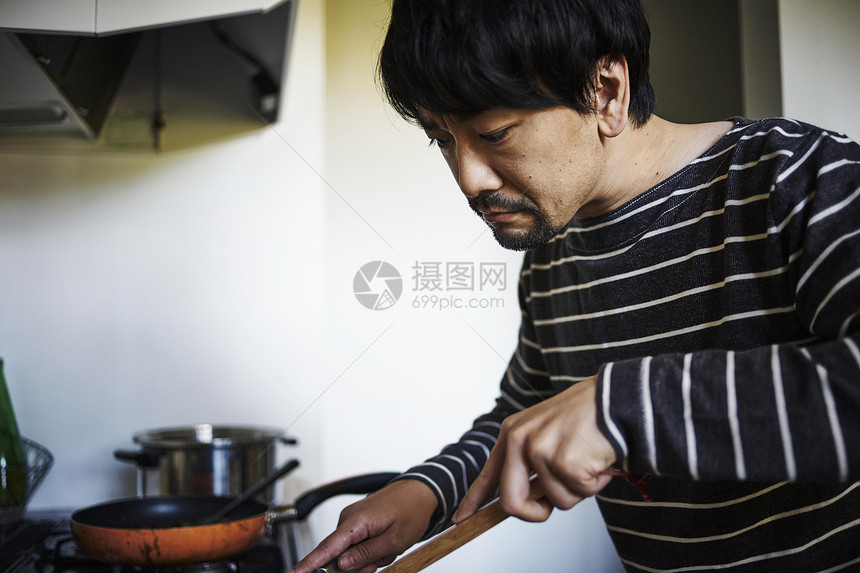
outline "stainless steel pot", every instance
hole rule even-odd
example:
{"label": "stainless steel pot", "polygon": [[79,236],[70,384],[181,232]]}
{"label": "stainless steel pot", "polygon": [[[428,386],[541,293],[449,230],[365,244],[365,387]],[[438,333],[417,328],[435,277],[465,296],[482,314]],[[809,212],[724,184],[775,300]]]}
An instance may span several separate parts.
{"label": "stainless steel pot", "polygon": [[[133,441],[140,445],[140,450],[115,450],[114,455],[117,459],[135,463],[138,467],[138,492],[139,496],[187,494],[238,495],[274,470],[278,444],[294,444],[295,440],[285,436],[285,431],[274,428],[250,426],[220,426],[208,424],[199,424],[192,426],[154,429],[139,432],[133,435]],[[264,491],[257,499],[266,502],[275,500],[274,485]]]}

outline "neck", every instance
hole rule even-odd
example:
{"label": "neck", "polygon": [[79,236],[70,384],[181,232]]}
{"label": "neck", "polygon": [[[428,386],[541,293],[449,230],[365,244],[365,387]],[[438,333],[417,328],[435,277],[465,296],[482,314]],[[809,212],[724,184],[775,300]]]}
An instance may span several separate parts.
{"label": "neck", "polygon": [[731,127],[731,122],[720,122],[696,124],[679,124],[670,122],[653,115],[641,129],[629,126],[618,136],[604,140],[606,162],[604,172],[595,192],[595,198],[583,207],[576,215],[581,218],[591,217],[611,211],[638,196],[678,172],[718,141]]}

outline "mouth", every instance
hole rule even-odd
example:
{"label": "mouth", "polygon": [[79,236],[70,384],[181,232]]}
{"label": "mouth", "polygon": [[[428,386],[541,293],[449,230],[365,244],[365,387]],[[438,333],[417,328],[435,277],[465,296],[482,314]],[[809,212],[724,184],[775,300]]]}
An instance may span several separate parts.
{"label": "mouth", "polygon": [[510,222],[515,217],[520,214],[520,211],[481,211],[480,213],[485,222],[489,224]]}

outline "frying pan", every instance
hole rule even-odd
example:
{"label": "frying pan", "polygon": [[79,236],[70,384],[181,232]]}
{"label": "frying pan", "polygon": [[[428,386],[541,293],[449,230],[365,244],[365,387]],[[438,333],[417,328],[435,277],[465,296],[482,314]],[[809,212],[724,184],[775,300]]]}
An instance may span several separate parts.
{"label": "frying pan", "polygon": [[264,504],[253,500],[244,501],[230,513],[226,521],[200,525],[235,499],[231,496],[222,497],[209,495],[157,496],[119,500],[84,508],[73,513],[70,521],[73,537],[80,548],[95,558],[111,563],[140,566],[166,566],[215,561],[238,554],[253,547],[264,534],[269,522],[303,519],[315,506],[331,497],[346,493],[363,494],[378,490],[398,474],[383,472],[356,476],[314,488],[298,497],[294,505],[271,509]]}

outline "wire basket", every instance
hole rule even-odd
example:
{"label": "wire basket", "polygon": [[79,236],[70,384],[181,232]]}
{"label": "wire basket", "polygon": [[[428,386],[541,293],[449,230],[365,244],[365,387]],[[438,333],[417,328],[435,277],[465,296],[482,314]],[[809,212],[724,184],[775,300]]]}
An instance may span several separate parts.
{"label": "wire basket", "polygon": [[53,464],[54,459],[51,453],[43,446],[25,438],[21,438],[27,458],[27,466],[0,466],[0,523],[19,520],[22,516],[29,500],[42,482]]}

